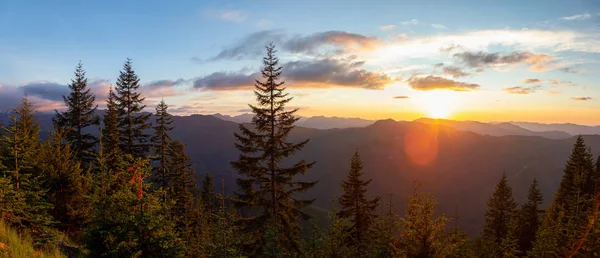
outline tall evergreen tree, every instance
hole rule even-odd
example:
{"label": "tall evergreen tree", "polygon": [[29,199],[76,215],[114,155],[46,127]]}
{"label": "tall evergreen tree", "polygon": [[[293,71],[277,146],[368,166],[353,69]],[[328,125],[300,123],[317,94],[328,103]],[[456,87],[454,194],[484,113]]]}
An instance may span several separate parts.
{"label": "tall evergreen tree", "polygon": [[449,257],[460,246],[461,242],[454,238],[444,230],[450,220],[443,215],[436,218],[434,217],[436,212],[435,207],[437,203],[433,197],[419,192],[415,185],[413,195],[409,197],[405,212],[405,217],[401,219],[401,230],[400,235],[394,242],[393,247],[394,257],[413,257],[417,258],[436,257]]}
{"label": "tall evergreen tree", "polygon": [[55,124],[55,128],[49,139],[44,142],[40,148],[39,163],[38,167],[40,171],[45,179],[45,187],[48,191],[48,199],[53,206],[53,208],[50,212],[54,218],[58,223],[58,228],[62,231],[67,233],[78,232],[87,222],[90,205],[88,197],[89,191],[89,181],[80,165],[80,161],[77,158],[77,153],[71,149],[71,144],[65,141],[65,132]]}
{"label": "tall evergreen tree", "polygon": [[563,177],[558,190],[551,205],[545,213],[541,227],[538,231],[531,255],[535,257],[562,257],[567,256],[575,250],[572,248],[578,246],[585,238],[588,228],[596,213],[593,209],[595,202],[596,183],[594,179],[594,175],[595,169],[592,155],[584,142],[583,138],[578,136],[569,159],[565,165]]}
{"label": "tall evergreen tree", "polygon": [[104,115],[103,120],[104,126],[101,135],[103,143],[101,148],[103,152],[104,157],[106,161],[107,166],[113,166],[119,164],[119,160],[121,156],[119,152],[120,134],[118,120],[118,113],[116,99],[112,87],[111,87],[108,94],[107,104],[107,109]]}
{"label": "tall evergreen tree", "polygon": [[170,125],[173,123],[171,115],[168,112],[168,105],[162,100],[156,107],[156,125],[152,128],[154,128],[155,132],[151,140],[154,145],[155,158],[159,163],[155,170],[155,180],[163,189],[167,189],[168,184],[167,180],[168,176],[167,165],[167,153],[169,145],[171,138],[168,133],[175,128]]}
{"label": "tall evergreen tree", "polygon": [[521,206],[521,208],[517,214],[515,235],[519,248],[521,254],[526,254],[531,249],[536,236],[537,231],[540,225],[543,211],[540,207],[543,201],[543,197],[536,179],[534,179],[531,184],[529,189],[527,202]]}
{"label": "tall evergreen tree", "polygon": [[213,177],[210,173],[206,173],[205,177],[204,177],[202,182],[201,197],[205,210],[210,214],[211,214],[216,210],[217,204],[216,195],[214,187],[214,181]]}
{"label": "tall evergreen tree", "polygon": [[503,239],[507,236],[509,228],[509,223],[515,213],[517,206],[513,196],[512,189],[508,183],[507,178],[505,173],[503,173],[501,180],[497,183],[495,191],[492,196],[488,199],[486,212],[485,213],[485,223],[483,235],[484,239],[489,241],[486,243],[492,243],[499,246],[502,244]]}
{"label": "tall evergreen tree", "polygon": [[63,97],[67,110],[61,113],[57,111],[55,119],[59,126],[66,129],[66,140],[71,142],[73,148],[76,153],[78,158],[86,164],[93,159],[92,153],[98,139],[86,129],[91,126],[95,125],[99,125],[99,117],[95,112],[98,106],[94,104],[96,98],[87,86],[87,79],[85,75],[85,71],[80,61],[75,70],[75,77],[68,86],[71,91],[69,95]]}
{"label": "tall evergreen tree", "polygon": [[53,220],[49,213],[52,206],[47,200],[47,191],[43,186],[45,179],[37,169],[38,162],[39,136],[39,123],[35,121],[33,105],[24,97],[19,105],[14,111],[15,115],[10,116],[10,124],[6,127],[2,127],[3,131],[0,152],[2,158],[3,180],[2,198],[0,207],[3,217],[13,226],[26,231],[32,236],[36,244],[43,244],[52,240],[55,235],[52,228]]}
{"label": "tall evergreen tree", "polygon": [[305,173],[314,164],[302,160],[287,168],[280,162],[286,158],[290,158],[307,144],[308,140],[297,143],[288,142],[287,138],[295,123],[299,118],[294,115],[297,109],[286,110],[285,106],[293,99],[284,92],[283,81],[279,81],[283,69],[279,66],[279,60],[275,55],[275,45],[266,46],[267,54],[263,61],[264,66],[261,71],[264,80],[255,82],[255,91],[257,106],[249,105],[254,115],[252,122],[254,129],[249,129],[240,124],[240,133],[234,134],[237,139],[236,147],[241,153],[238,160],[231,164],[240,173],[237,182],[239,191],[235,193],[236,206],[250,209],[258,212],[253,216],[247,217],[240,221],[246,231],[255,232],[253,242],[247,247],[250,254],[262,253],[262,248],[265,243],[264,235],[260,233],[258,229],[265,229],[268,222],[272,220],[283,235],[281,239],[287,247],[293,250],[299,250],[298,235],[300,230],[298,219],[310,217],[301,210],[311,204],[314,200],[299,199],[296,195],[313,187],[317,183],[300,181],[294,177]]}
{"label": "tall evergreen tree", "polygon": [[352,239],[348,239],[348,241],[355,243],[359,249],[359,252],[362,252],[368,244],[372,230],[372,225],[376,215],[376,211],[380,200],[379,196],[370,200],[367,198],[367,187],[371,180],[365,180],[362,178],[364,174],[362,171],[363,165],[357,150],[351,160],[350,170],[346,180],[341,182],[344,191],[343,195],[339,198],[339,203],[342,207],[339,213],[339,218],[348,218],[352,225],[348,230],[351,232]]}
{"label": "tall evergreen tree", "polygon": [[142,104],[144,99],[138,91],[140,86],[139,82],[140,80],[133,69],[131,60],[127,59],[116,83],[116,89],[115,99],[118,118],[118,124],[120,132],[120,149],[125,154],[129,154],[135,157],[146,157],[150,146],[148,142],[149,136],[144,131],[152,126],[148,121],[151,115],[141,113],[146,106]]}

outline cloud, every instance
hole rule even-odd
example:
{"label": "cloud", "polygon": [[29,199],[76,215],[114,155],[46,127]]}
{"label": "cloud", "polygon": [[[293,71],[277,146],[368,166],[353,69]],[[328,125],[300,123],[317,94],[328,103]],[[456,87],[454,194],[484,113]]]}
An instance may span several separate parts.
{"label": "cloud", "polygon": [[393,99],[409,99],[409,96],[394,96]]}
{"label": "cloud", "polygon": [[567,73],[571,73],[578,74],[585,73],[585,70],[581,69],[578,70],[571,66],[572,67],[563,67],[556,69],[559,71],[560,71]]}
{"label": "cloud", "polygon": [[337,52],[345,52],[350,50],[373,49],[381,43],[381,40],[375,37],[370,37],[359,34],[341,31],[330,31],[315,33],[308,35],[297,35],[291,36],[279,30],[267,30],[250,34],[236,44],[223,50],[210,60],[240,60],[246,58],[254,58],[259,57],[264,54],[264,46],[272,42],[285,51],[296,54],[316,54],[322,48],[328,46],[333,48]]}
{"label": "cloud", "polygon": [[460,82],[436,76],[431,76],[421,77],[413,76],[407,81],[410,87],[415,90],[426,91],[439,89],[443,89],[455,91],[470,91],[479,89],[481,87],[477,84],[470,83]]}
{"label": "cloud", "polygon": [[540,83],[543,82],[539,79],[532,78],[528,78],[521,81],[524,83]]}
{"label": "cloud", "polygon": [[589,97],[574,97],[570,99],[573,99],[571,100],[584,101],[590,100],[593,98]]}
{"label": "cloud", "polygon": [[189,80],[182,79],[174,80],[160,80],[149,82],[145,84],[140,87],[141,92],[144,97],[155,98],[162,97],[175,96],[180,95],[176,88],[176,86],[184,84],[189,82]]}
{"label": "cloud", "polygon": [[570,16],[568,16],[560,18],[562,20],[572,21],[575,20],[582,20],[586,19],[591,18],[591,15],[588,13],[584,13],[582,14],[578,14]]}
{"label": "cloud", "polygon": [[431,24],[432,27],[438,29],[446,29],[447,27],[441,24]]}
{"label": "cloud", "polygon": [[[301,88],[319,88],[342,87],[374,89],[382,89],[389,84],[393,83],[396,80],[384,73],[368,71],[360,68],[365,62],[351,59],[338,60],[338,59],[328,58],[310,61],[294,61],[283,64],[283,70],[282,79],[286,81],[286,85]],[[261,74],[257,72],[249,74],[238,72],[216,72],[194,80],[194,87],[198,89],[207,90],[227,90],[252,88],[255,80],[260,79]]]}
{"label": "cloud", "polygon": [[499,53],[471,52],[468,51],[454,54],[454,58],[457,58],[466,65],[473,68],[490,67],[509,65],[513,65],[521,63],[525,63],[530,65],[532,71],[543,71],[547,70],[547,64],[551,61],[552,57],[545,54],[534,54],[528,51],[522,52],[515,51],[505,55]]}
{"label": "cloud", "polygon": [[412,20],[402,21],[401,24],[404,25],[415,25],[419,24],[419,21],[416,19],[410,19]]}
{"label": "cloud", "polygon": [[206,18],[213,19],[219,19],[224,21],[235,22],[237,23],[242,22],[246,20],[247,16],[246,12],[239,10],[220,10],[208,9],[203,12],[203,16]]}
{"label": "cloud", "polygon": [[385,26],[380,26],[379,29],[383,31],[393,30],[397,27],[394,25],[383,25]]}
{"label": "cloud", "polygon": [[549,79],[549,84],[553,85],[557,85],[560,84],[557,80],[551,79],[550,81]]}
{"label": "cloud", "polygon": [[69,95],[69,89],[66,85],[50,82],[44,81],[39,82],[32,82],[21,86],[20,88],[25,95],[38,97],[44,99],[55,101],[62,101],[64,96]]}
{"label": "cloud", "polygon": [[560,92],[552,90],[550,90],[546,93],[553,95],[557,95],[561,93]]}
{"label": "cloud", "polygon": [[258,28],[262,28],[263,29],[268,27],[272,25],[273,23],[273,21],[266,19],[262,19],[258,21],[257,26]]}
{"label": "cloud", "polygon": [[437,63],[432,66],[434,67],[440,67],[444,66],[444,63]]}
{"label": "cloud", "polygon": [[457,78],[464,77],[469,75],[471,74],[463,72],[461,68],[454,66],[448,66],[443,68],[443,73],[446,75],[452,76],[453,78]]}
{"label": "cloud", "polygon": [[526,87],[520,86],[505,88],[503,90],[508,93],[513,94],[519,94],[524,95],[532,93],[541,89],[541,86],[536,86]]}

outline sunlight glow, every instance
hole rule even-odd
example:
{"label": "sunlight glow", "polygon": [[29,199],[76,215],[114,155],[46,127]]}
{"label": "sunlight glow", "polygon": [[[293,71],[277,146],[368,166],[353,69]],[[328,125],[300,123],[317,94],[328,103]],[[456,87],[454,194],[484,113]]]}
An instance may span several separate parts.
{"label": "sunlight glow", "polygon": [[428,117],[433,118],[448,118],[452,115],[455,110],[456,104],[456,100],[454,96],[455,95],[448,91],[437,90],[433,90],[435,91],[427,92],[423,97],[423,101],[425,106],[425,110]]}

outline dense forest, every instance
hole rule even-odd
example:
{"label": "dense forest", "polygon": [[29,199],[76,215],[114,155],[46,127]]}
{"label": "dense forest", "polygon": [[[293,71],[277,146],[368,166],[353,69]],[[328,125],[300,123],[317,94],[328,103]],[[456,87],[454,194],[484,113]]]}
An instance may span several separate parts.
{"label": "dense forest", "polygon": [[[106,97],[106,112],[98,117],[96,99],[88,87],[85,70],[80,62],[69,86],[71,93],[64,97],[65,109],[55,113],[54,128],[49,137],[42,142],[33,104],[24,96],[20,105],[12,111],[9,123],[0,126],[0,214],[3,224],[27,238],[37,250],[72,257],[600,257],[600,224],[598,210],[600,203],[600,158],[595,159],[582,137],[578,137],[563,171],[562,181],[548,207],[542,208],[543,196],[535,178],[530,184],[526,202],[517,204],[505,175],[499,178],[494,192],[488,199],[484,226],[479,237],[470,240],[457,222],[458,216],[440,214],[436,209],[437,202],[432,195],[422,191],[419,182],[401,187],[414,189],[407,200],[404,214],[397,214],[390,195],[376,196],[367,190],[371,180],[365,177],[359,149],[347,158],[349,166],[346,179],[340,182],[344,193],[332,202],[328,217],[318,221],[311,215],[314,199],[303,198],[319,182],[303,180],[317,161],[295,159],[295,154],[306,146],[310,139],[292,143],[288,137],[299,118],[288,106],[293,101],[280,77],[283,72],[274,45],[268,45],[262,63],[262,79],[255,81],[256,102],[249,104],[254,116],[250,124],[241,124],[235,136],[239,158],[230,164],[237,172],[236,186],[226,186],[205,172],[201,178],[193,168],[184,143],[172,139],[173,121],[168,104],[161,100],[153,114],[141,112],[147,109],[140,91],[140,79],[135,72],[131,59],[125,62],[114,86]],[[1,243],[0,251],[7,255],[13,246]],[[234,188],[233,194],[226,194],[225,187]]]}

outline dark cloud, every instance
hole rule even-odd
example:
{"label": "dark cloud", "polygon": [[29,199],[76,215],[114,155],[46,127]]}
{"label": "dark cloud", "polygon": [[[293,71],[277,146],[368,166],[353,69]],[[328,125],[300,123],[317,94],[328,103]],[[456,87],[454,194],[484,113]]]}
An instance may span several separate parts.
{"label": "dark cloud", "polygon": [[440,67],[444,66],[444,63],[437,63],[432,66],[436,67]]}
{"label": "dark cloud", "polygon": [[409,99],[409,96],[395,96],[392,98],[397,99]]}
{"label": "dark cloud", "polygon": [[453,56],[457,58],[466,65],[473,68],[489,67],[525,63],[531,65],[531,69],[534,71],[543,71],[547,70],[547,63],[551,61],[551,56],[544,54],[535,54],[527,51],[523,52],[515,51],[506,55],[503,55],[497,52],[493,53],[477,52],[477,53],[465,51],[467,52],[457,53]]}
{"label": "dark cloud", "polygon": [[412,77],[407,81],[410,87],[416,90],[426,91],[440,89],[445,89],[455,91],[470,91],[479,89],[481,87],[477,84],[474,84],[456,81],[436,76],[430,76],[424,77]]}
{"label": "dark cloud", "polygon": [[179,79],[174,81],[172,80],[159,80],[150,82],[143,85],[140,89],[143,95],[150,98],[173,96],[179,95],[180,91],[177,91],[176,86],[182,85],[191,82],[188,80],[183,79]]}
{"label": "dark cloud", "polygon": [[66,85],[50,82],[32,82],[19,87],[25,95],[38,97],[44,99],[56,101],[62,101],[64,96],[69,94],[69,89]]}
{"label": "dark cloud", "polygon": [[443,73],[446,75],[452,76],[453,78],[457,78],[464,77],[470,75],[469,73],[463,72],[461,68],[454,66],[448,66],[443,68]]}
{"label": "dark cloud", "polygon": [[525,79],[521,82],[526,83],[539,83],[543,82],[539,79],[533,78],[529,78]]}
{"label": "dark cloud", "polygon": [[[348,87],[372,89],[382,89],[387,85],[394,81],[394,79],[383,73],[368,71],[360,68],[364,62],[351,59],[339,60],[330,58],[311,61],[294,61],[283,64],[283,70],[282,79],[285,80],[287,85],[293,85],[294,87],[309,88]],[[216,72],[194,80],[194,87],[207,90],[225,90],[247,88],[252,87],[255,80],[260,78],[259,72],[250,74],[238,72]]]}
{"label": "dark cloud", "polygon": [[534,86],[528,87],[518,86],[506,88],[502,89],[506,92],[512,94],[519,94],[524,95],[532,93],[541,89],[541,86],[537,85],[539,86]]}
{"label": "dark cloud", "polygon": [[559,68],[556,70],[561,71],[567,73],[571,73],[578,74],[583,73],[586,71],[580,69],[578,70],[574,67],[561,67],[563,68]]}
{"label": "dark cloud", "polygon": [[[280,30],[268,30],[250,34],[236,44],[223,50],[218,54],[208,60],[236,60],[259,57],[264,54],[264,46],[272,42],[283,51],[294,53],[301,53],[316,54],[321,47],[329,46],[333,47],[336,52],[343,52],[346,50],[355,48],[360,49],[370,49],[374,48],[378,45],[380,40],[374,37],[370,37],[359,34],[340,31],[329,31],[316,33],[308,35],[295,35],[291,36]],[[200,58],[194,57],[192,61],[202,61]]]}
{"label": "dark cloud", "polygon": [[593,98],[589,97],[574,97],[570,99],[574,100],[583,101],[591,100]]}

